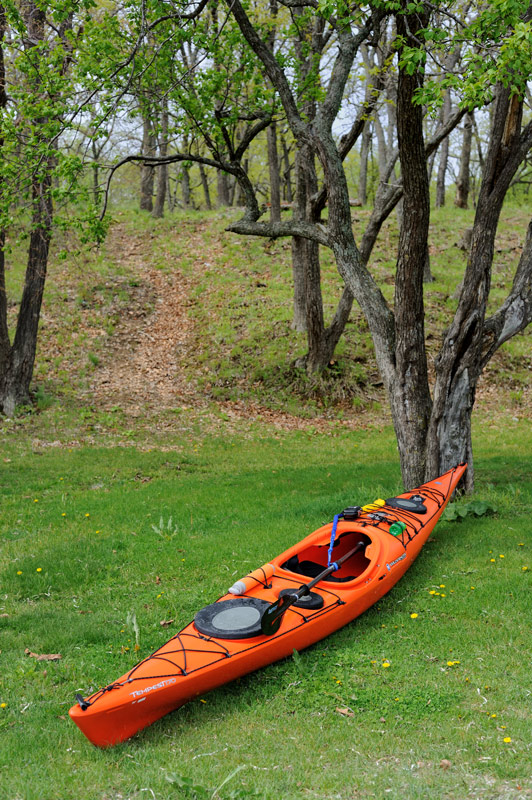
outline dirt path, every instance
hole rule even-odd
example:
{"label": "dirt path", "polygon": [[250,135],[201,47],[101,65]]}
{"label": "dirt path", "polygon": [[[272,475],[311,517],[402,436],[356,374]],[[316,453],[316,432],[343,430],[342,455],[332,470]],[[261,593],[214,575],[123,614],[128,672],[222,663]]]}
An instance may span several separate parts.
{"label": "dirt path", "polygon": [[193,324],[188,314],[190,283],[176,268],[167,273],[150,265],[142,239],[133,239],[119,226],[115,226],[110,234],[108,246],[118,264],[123,263],[138,281],[133,302],[121,317],[102,354],[101,364],[95,372],[91,388],[94,399],[102,409],[118,406],[130,417],[197,402],[197,388],[186,377],[179,365],[193,347]]}

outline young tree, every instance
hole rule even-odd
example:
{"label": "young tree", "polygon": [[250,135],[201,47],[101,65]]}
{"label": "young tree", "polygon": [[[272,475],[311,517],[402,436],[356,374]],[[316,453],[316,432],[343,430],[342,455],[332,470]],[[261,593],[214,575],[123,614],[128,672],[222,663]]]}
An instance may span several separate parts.
{"label": "young tree", "polygon": [[[60,137],[74,120],[71,115],[74,91],[69,73],[82,30],[80,13],[87,10],[83,2],[72,2],[68,8],[51,7],[33,0],[27,0],[21,5],[3,3],[0,7],[0,410],[11,417],[17,404],[28,403],[34,365],[40,314],[54,222],[54,205],[60,205],[67,196],[73,199],[81,165],[78,155],[65,153],[59,145]],[[10,331],[5,274],[8,245],[17,236],[27,243],[27,265],[13,339]]]}

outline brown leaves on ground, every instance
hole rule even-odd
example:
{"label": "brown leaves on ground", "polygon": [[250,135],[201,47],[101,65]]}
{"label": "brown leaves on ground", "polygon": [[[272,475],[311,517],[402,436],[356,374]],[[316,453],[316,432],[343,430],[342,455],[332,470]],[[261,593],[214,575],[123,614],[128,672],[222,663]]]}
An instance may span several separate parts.
{"label": "brown leaves on ground", "polygon": [[33,652],[26,648],[24,652],[28,657],[36,659],[38,661],[57,661],[62,658],[62,654],[38,654]]}

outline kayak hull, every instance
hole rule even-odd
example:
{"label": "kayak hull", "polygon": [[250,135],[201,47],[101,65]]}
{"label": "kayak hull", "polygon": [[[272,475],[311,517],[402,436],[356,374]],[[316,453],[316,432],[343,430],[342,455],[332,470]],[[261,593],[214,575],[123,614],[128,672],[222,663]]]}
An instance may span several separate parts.
{"label": "kayak hull", "polygon": [[[337,523],[334,556],[337,560],[359,542],[364,544],[363,551],[350,558],[328,579],[319,582],[312,591],[324,600],[321,608],[313,609],[291,606],[283,616],[279,630],[271,635],[257,634],[244,638],[205,635],[191,622],[164,645],[117,680],[85,699],[81,698],[69,711],[71,718],[93,744],[104,748],[126,740],[161,717],[194,698],[235,679],[308,647],[349,623],[373,605],[397,583],[419,554],[466,469],[466,465],[460,465],[439,478],[399,497],[400,501],[414,496],[423,498],[424,513],[419,514],[386,505],[376,514],[366,510],[354,521],[342,520]],[[295,591],[314,577],[306,572],[327,565],[327,553],[333,524],[327,524],[250,575],[259,577],[246,582],[245,598],[256,598],[269,604],[275,602],[283,589]],[[389,531],[390,520],[404,522],[406,527],[402,535],[394,536]],[[222,610],[235,595],[227,593],[216,602]]]}

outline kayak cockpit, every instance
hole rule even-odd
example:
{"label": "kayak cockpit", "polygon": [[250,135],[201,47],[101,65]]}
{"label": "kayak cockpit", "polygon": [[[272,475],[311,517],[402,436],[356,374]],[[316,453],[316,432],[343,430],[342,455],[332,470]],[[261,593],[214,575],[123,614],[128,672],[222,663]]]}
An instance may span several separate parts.
{"label": "kayak cockpit", "polygon": [[[354,548],[360,541],[364,547],[349,558],[334,572],[325,579],[328,582],[344,583],[350,581],[357,580],[371,565],[370,548],[373,540],[366,534],[356,531],[347,531],[338,536],[333,548],[333,561],[337,560]],[[283,569],[310,579],[314,578],[326,569],[328,565],[328,544],[313,544],[305,547],[280,564]]]}

